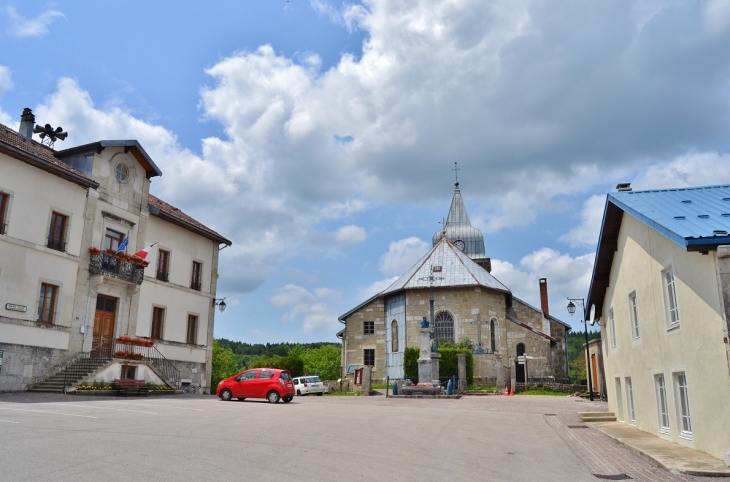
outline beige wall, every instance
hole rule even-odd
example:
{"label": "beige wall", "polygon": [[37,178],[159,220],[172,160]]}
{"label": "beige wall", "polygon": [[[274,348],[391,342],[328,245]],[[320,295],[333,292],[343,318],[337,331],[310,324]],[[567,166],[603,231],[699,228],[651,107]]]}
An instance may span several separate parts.
{"label": "beige wall", "polygon": [[[714,252],[705,255],[687,252],[664,236],[626,214],[623,219],[601,317],[602,340],[609,407],[624,421],[628,422],[626,378],[630,377],[632,382],[636,424],[638,428],[672,441],[707,452],[721,458],[730,448],[730,405],[730,381],[723,340],[723,324],[716,278]],[[679,436],[678,402],[674,374],[683,371],[687,377],[692,428],[691,440]],[[668,328],[662,273],[670,265],[674,271],[680,319],[679,327]],[[668,435],[660,433],[657,397],[654,377],[662,373],[666,380],[670,431]],[[640,327],[640,339],[633,338],[629,305],[629,294],[636,292]],[[614,309],[616,347],[613,347],[609,316],[609,309]],[[618,400],[616,380],[618,379],[621,396]]]}

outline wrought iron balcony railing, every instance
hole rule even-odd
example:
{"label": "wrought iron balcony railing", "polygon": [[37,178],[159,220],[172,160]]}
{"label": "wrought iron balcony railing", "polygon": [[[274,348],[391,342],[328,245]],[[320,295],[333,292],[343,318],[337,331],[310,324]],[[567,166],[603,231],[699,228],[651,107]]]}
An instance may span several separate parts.
{"label": "wrought iron balcony railing", "polygon": [[167,282],[169,281],[169,274],[165,272],[161,271],[157,271],[156,279]]}
{"label": "wrought iron balcony railing", "polygon": [[201,291],[202,285],[202,283],[198,282],[192,281],[190,287],[192,289],[197,291]]}
{"label": "wrought iron balcony railing", "polygon": [[2,223],[1,225],[0,223],[0,235],[4,235],[6,232],[7,225],[6,223]]}
{"label": "wrought iron balcony railing", "polygon": [[63,252],[67,251],[66,250],[66,243],[64,242],[59,238],[54,237],[50,235],[47,239],[47,247],[56,250]]}
{"label": "wrought iron balcony railing", "polygon": [[122,258],[111,255],[107,253],[100,253],[96,254],[91,254],[89,269],[92,275],[101,274],[111,276],[124,281],[137,284],[141,284],[144,277],[144,267]]}

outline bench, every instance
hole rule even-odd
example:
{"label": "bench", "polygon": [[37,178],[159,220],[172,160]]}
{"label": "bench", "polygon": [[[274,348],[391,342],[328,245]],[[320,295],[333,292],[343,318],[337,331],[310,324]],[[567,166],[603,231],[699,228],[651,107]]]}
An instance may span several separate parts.
{"label": "bench", "polygon": [[148,388],[144,380],[122,379],[116,379],[113,383],[117,390],[117,396],[124,394],[126,397],[129,390],[137,390],[137,395],[143,395],[148,396]]}

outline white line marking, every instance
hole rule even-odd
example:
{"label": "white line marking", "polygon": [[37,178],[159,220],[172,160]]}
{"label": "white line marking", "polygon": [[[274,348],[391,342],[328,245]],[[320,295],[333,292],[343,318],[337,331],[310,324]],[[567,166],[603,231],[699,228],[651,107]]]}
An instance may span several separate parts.
{"label": "white line marking", "polygon": [[82,415],[57,412],[45,411],[36,410],[22,409],[10,408],[0,407],[0,410],[9,410],[20,411],[31,412],[42,413],[57,414],[77,417],[97,419],[98,417]]}
{"label": "white line marking", "polygon": [[0,423],[13,423],[18,424],[21,422],[13,421],[0,420]]}
{"label": "white line marking", "polygon": [[57,405],[70,406],[76,408],[83,408],[109,410],[121,411],[130,412],[150,414],[158,415],[156,412],[142,411],[127,409],[109,408],[84,405],[83,406],[58,402],[48,403],[52,405]]}
{"label": "white line marking", "polygon": [[196,409],[184,407],[178,407],[170,405],[156,405],[145,403],[142,404],[138,403],[121,402],[111,401],[107,401],[103,403],[113,403],[129,405],[140,405],[156,407],[163,408],[177,408],[182,410],[199,411],[204,411],[201,409]]}

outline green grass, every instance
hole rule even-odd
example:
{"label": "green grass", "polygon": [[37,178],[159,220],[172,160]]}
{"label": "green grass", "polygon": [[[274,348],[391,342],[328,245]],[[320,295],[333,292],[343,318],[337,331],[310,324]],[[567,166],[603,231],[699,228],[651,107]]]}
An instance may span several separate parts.
{"label": "green grass", "polygon": [[371,388],[374,389],[386,389],[386,384],[372,384]]}
{"label": "green grass", "polygon": [[514,395],[538,395],[559,396],[567,396],[571,394],[564,392],[560,392],[548,390],[534,389],[532,390],[528,390],[516,393]]}
{"label": "green grass", "polygon": [[469,391],[475,390],[480,391],[494,391],[496,390],[496,386],[468,386],[467,389]]}
{"label": "green grass", "polygon": [[328,392],[330,393],[325,393],[324,396],[360,396],[359,392]]}

